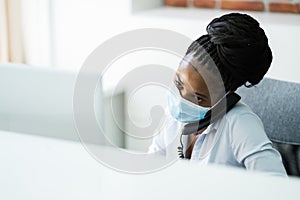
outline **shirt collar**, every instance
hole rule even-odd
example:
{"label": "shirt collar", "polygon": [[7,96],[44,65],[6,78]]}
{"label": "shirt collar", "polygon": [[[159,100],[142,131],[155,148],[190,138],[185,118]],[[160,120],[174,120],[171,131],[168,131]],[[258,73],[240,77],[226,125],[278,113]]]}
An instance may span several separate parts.
{"label": "shirt collar", "polygon": [[203,133],[204,134],[208,134],[212,132],[213,131],[215,131],[219,128],[220,124],[221,121],[223,117],[220,118],[216,121],[210,124]]}

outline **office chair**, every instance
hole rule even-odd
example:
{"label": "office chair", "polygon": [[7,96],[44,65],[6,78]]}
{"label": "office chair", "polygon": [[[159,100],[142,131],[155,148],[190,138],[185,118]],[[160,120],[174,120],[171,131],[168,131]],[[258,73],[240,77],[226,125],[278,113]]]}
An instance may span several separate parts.
{"label": "office chair", "polygon": [[296,83],[277,80],[269,78],[264,78],[261,83],[251,88],[242,87],[237,90],[237,93],[241,95],[242,101],[248,105],[262,120],[266,132],[273,144],[273,147],[279,151],[282,157],[283,163],[288,175],[300,177],[300,100],[300,83]]}

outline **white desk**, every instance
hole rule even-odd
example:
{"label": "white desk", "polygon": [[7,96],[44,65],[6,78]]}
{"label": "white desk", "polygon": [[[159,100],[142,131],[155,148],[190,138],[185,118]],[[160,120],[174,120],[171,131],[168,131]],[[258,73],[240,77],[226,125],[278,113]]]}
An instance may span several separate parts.
{"label": "white desk", "polygon": [[275,177],[268,177],[236,170],[204,166],[199,166],[184,162],[178,162],[171,166],[161,171],[155,173],[144,175],[133,175],[120,173],[109,169],[101,165],[88,154],[80,143],[23,134],[8,132],[0,132],[0,199],[5,199],[14,200],[18,199],[27,200],[50,200],[105,199],[149,199],[153,200],[160,199],[210,199],[236,199],[240,200],[255,199],[300,199],[300,180],[290,179]]}

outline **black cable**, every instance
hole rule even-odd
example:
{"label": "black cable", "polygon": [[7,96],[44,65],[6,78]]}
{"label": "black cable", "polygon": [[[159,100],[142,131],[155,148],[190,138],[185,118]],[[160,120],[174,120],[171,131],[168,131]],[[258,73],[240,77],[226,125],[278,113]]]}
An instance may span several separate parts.
{"label": "black cable", "polygon": [[178,150],[178,152],[179,158],[184,159],[183,145],[182,138],[183,134],[181,132],[180,141],[180,145],[182,145],[177,148]]}

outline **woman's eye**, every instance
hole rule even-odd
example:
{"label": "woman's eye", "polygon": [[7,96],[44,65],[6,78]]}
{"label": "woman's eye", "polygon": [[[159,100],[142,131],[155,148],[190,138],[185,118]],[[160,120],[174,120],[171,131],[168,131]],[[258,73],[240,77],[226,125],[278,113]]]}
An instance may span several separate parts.
{"label": "woman's eye", "polygon": [[200,103],[204,101],[204,99],[200,97],[197,96],[196,98],[198,103]]}
{"label": "woman's eye", "polygon": [[180,82],[176,80],[174,82],[176,87],[179,89],[183,89],[183,88]]}

